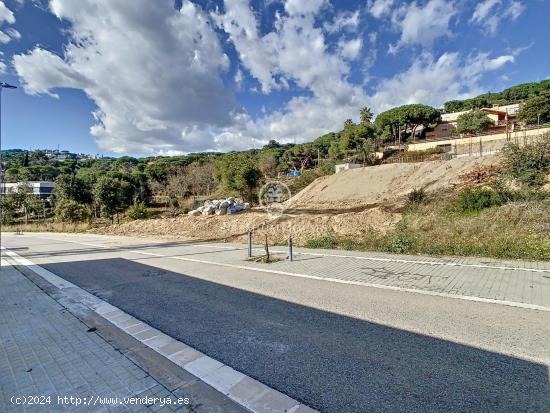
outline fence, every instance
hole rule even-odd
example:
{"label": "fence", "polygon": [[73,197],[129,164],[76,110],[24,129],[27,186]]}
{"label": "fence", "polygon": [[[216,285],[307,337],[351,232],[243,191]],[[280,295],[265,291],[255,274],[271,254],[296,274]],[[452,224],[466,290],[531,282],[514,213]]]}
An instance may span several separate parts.
{"label": "fence", "polygon": [[[387,164],[394,163],[422,162],[430,160],[449,160],[455,158],[460,158],[470,156],[486,156],[496,154],[507,144],[512,143],[522,146],[540,141],[541,139],[550,138],[550,124],[542,125],[540,128],[524,129],[505,134],[501,137],[494,134],[488,134],[473,136],[457,139],[453,141],[435,141],[439,144],[417,150],[411,150],[416,145],[412,144],[402,148],[410,150],[397,157],[391,157],[382,162]],[[430,151],[439,147],[446,152],[438,154]]]}

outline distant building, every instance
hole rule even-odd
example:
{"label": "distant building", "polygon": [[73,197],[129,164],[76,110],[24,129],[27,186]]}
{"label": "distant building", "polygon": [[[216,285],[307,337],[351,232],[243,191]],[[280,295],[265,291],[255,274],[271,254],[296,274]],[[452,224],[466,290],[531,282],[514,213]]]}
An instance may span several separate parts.
{"label": "distant building", "polygon": [[345,163],[343,164],[339,164],[335,165],[335,171],[336,173],[351,169],[355,169],[363,167],[361,164],[349,163]]}
{"label": "distant building", "polygon": [[[513,131],[516,127],[520,105],[518,104],[500,106],[496,105],[490,108],[482,108],[481,110],[487,113],[488,117],[494,121],[495,125],[485,130],[484,133],[505,133],[508,124],[509,131]],[[456,130],[458,117],[470,111],[464,111],[460,112],[457,112],[442,114],[441,121],[436,127],[426,132],[426,140],[432,140],[447,139],[459,136]]]}
{"label": "distant building", "polygon": [[55,187],[55,183],[47,181],[30,181],[32,182],[0,183],[0,196],[3,196],[9,193],[15,192],[21,187],[26,184],[32,188],[32,192],[36,195],[41,199],[45,199],[49,198],[52,194]]}

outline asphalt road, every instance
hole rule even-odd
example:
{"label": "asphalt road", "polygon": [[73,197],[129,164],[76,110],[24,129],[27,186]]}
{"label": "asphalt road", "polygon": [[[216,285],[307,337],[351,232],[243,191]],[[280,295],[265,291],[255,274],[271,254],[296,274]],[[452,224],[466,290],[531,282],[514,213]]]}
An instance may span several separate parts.
{"label": "asphalt road", "polygon": [[[45,239],[28,234],[19,237],[3,236],[3,245],[153,326],[238,370],[323,412],[550,412],[550,312],[344,284],[175,260],[164,257],[144,257],[113,241],[109,249]],[[137,242],[128,239],[126,247]]]}

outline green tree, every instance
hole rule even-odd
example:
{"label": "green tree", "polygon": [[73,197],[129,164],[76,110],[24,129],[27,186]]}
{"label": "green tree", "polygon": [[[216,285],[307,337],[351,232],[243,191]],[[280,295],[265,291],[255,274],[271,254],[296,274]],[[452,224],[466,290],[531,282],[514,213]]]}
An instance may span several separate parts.
{"label": "green tree", "polygon": [[441,116],[440,111],[428,105],[416,104],[410,104],[394,108],[379,114],[375,120],[375,124],[383,137],[387,139],[391,137],[396,142],[401,143],[404,136],[410,135],[414,139],[417,129],[421,126],[425,127],[436,124],[440,120]]}
{"label": "green tree", "polygon": [[449,101],[444,104],[444,109],[446,113],[456,112],[489,107],[495,104],[500,105],[514,104],[519,102],[541,94],[546,91],[550,90],[550,79],[539,82],[526,83],[513,86],[498,93],[488,93],[472,98],[464,100],[455,100]]}
{"label": "green tree", "polygon": [[89,206],[81,204],[76,201],[72,199],[65,198],[56,203],[54,213],[55,211],[55,215],[59,221],[64,222],[74,223],[81,222],[89,220],[91,216],[91,212]]}
{"label": "green tree", "polygon": [[103,176],[99,178],[94,187],[94,198],[102,212],[110,216],[112,222],[114,214],[119,222],[119,213],[123,211],[132,204],[132,186],[126,181],[110,176]]}
{"label": "green tree", "polygon": [[262,151],[259,155],[259,167],[263,175],[267,177],[274,177],[277,175],[279,163],[279,153],[272,151]]}
{"label": "green tree", "polygon": [[365,107],[361,109],[360,114],[361,123],[364,125],[366,125],[370,124],[374,115],[370,107]]}
{"label": "green tree", "polygon": [[219,183],[228,191],[236,191],[249,200],[253,198],[254,190],[262,177],[262,173],[257,164],[255,159],[251,155],[244,153],[230,153],[218,160],[215,165],[216,171],[216,176]]}
{"label": "green tree", "polygon": [[17,212],[17,206],[11,194],[7,194],[7,195],[0,197],[0,222],[4,225],[13,223],[15,216]]}
{"label": "green tree", "polygon": [[376,146],[372,140],[366,140],[357,151],[358,156],[364,164],[369,166],[377,164],[378,159],[376,155]]}
{"label": "green tree", "polygon": [[475,110],[468,112],[461,115],[457,118],[457,129],[458,133],[463,134],[478,134],[482,132],[486,129],[494,125],[494,121],[482,110]]}
{"label": "green tree", "polygon": [[8,206],[8,215],[14,215],[18,212],[22,212],[25,219],[25,223],[28,223],[29,216],[32,214],[39,214],[43,207],[43,206],[38,197],[33,192],[33,188],[27,183],[23,182],[12,192],[5,195],[5,205]]}
{"label": "green tree", "polygon": [[339,142],[340,152],[347,155],[351,155],[361,150],[367,141],[373,142],[376,136],[376,129],[373,125],[367,124],[361,124],[357,125],[347,125],[340,134]]}
{"label": "green tree", "polygon": [[78,176],[71,174],[64,174],[57,177],[55,184],[54,195],[57,200],[72,200],[78,203],[85,204],[89,204],[92,202],[93,198],[92,188],[90,184]]}
{"label": "green tree", "polygon": [[550,122],[550,90],[549,90],[539,94],[541,95],[534,96],[527,100],[521,107],[519,114],[519,118],[528,124],[533,124]]}
{"label": "green tree", "polygon": [[341,159],[342,155],[339,142],[337,141],[333,141],[330,145],[328,152],[329,157],[334,160]]}

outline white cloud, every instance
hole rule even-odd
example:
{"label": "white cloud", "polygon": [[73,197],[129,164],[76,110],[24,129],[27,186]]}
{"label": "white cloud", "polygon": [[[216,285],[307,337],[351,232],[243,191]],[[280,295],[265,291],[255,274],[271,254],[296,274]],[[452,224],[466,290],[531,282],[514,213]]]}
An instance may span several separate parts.
{"label": "white cloud", "polygon": [[389,15],[391,11],[395,1],[393,0],[369,0],[367,6],[369,13],[376,18],[381,18]]}
{"label": "white cloud", "polygon": [[12,40],[18,40],[21,38],[21,34],[15,29],[11,28],[9,28],[4,31],[0,30],[0,43],[4,44],[8,43]]}
{"label": "white cloud", "polygon": [[340,53],[343,58],[347,60],[353,60],[357,59],[361,50],[363,42],[361,38],[356,38],[349,40],[340,40],[338,44],[339,50],[340,48]]}
{"label": "white cloud", "polygon": [[[0,0],[0,25],[7,24],[14,24],[16,20],[14,15],[12,11],[8,8],[2,0]],[[0,31],[0,44],[4,44],[9,43],[12,39],[18,40],[22,37],[16,29],[12,28],[8,28]]]}
{"label": "white cloud", "polygon": [[241,90],[242,89],[243,75],[242,71],[239,67],[235,73],[234,80],[236,87],[237,90]]}
{"label": "white cloud", "polygon": [[403,6],[393,12],[392,19],[393,24],[401,33],[400,39],[396,45],[390,46],[390,52],[394,53],[403,46],[408,45],[419,45],[423,47],[431,47],[435,40],[439,38],[452,35],[450,24],[451,20],[458,12],[453,2],[448,0],[430,0],[422,6],[415,2],[405,6]]}
{"label": "white cloud", "polygon": [[524,4],[519,1],[511,1],[510,5],[507,11],[504,13],[505,17],[509,17],[513,20],[515,20],[521,16],[521,15],[525,10],[525,8]]}
{"label": "white cloud", "polygon": [[306,96],[296,96],[289,101],[285,108],[271,113],[253,122],[245,113],[238,128],[225,130],[224,139],[230,140],[230,135],[240,139],[240,134],[266,138],[272,137],[285,141],[305,141],[320,135],[329,130],[340,127],[344,120],[359,113],[359,108],[366,102],[366,96],[360,86],[354,85],[347,80],[350,69],[348,61],[357,57],[362,43],[360,39],[341,41],[336,51],[330,52],[322,29],[316,25],[316,15],[324,6],[324,2],[309,3],[299,2],[303,5],[308,4],[307,9],[295,10],[294,1],[288,1],[284,4],[288,14],[276,17],[275,30],[261,36],[257,28],[258,24],[253,11],[246,0],[225,0],[225,12],[213,14],[214,20],[229,36],[237,51],[243,65],[253,77],[259,81],[264,94],[268,94],[274,89],[281,88],[290,83],[299,90],[304,90]]}
{"label": "white cloud", "polygon": [[210,24],[208,17],[196,6],[185,0],[180,11],[175,10],[171,0],[156,1],[142,0],[125,1],[121,0],[51,0],[50,7],[55,16],[70,22],[70,41],[62,58],[40,48],[13,57],[14,66],[28,94],[54,94],[53,89],[63,87],[82,89],[96,104],[98,108],[94,115],[97,123],[90,129],[101,148],[111,151],[142,153],[159,150],[180,150],[215,149],[214,132],[232,123],[233,113],[239,109],[233,97],[224,87],[219,74],[228,69],[228,59],[222,50],[217,36]]}
{"label": "white cloud", "polygon": [[0,30],[0,42],[1,44],[5,44],[11,41],[12,40],[10,36],[6,33]]}
{"label": "white cloud", "polygon": [[384,81],[380,82],[375,93],[371,98],[372,106],[379,112],[401,104],[417,103],[419,102],[435,106],[439,106],[447,100],[465,98],[483,92],[480,82],[484,74],[500,69],[505,65],[516,61],[512,55],[506,55],[490,58],[489,54],[481,53],[462,59],[458,53],[445,53],[436,59],[430,54],[426,53],[418,58],[408,70]]}
{"label": "white cloud", "polygon": [[[209,16],[196,5],[186,0],[180,12],[174,9],[172,0],[134,0],[130,3],[124,0],[51,0],[50,7],[54,15],[69,22],[69,39],[61,57],[39,47],[14,57],[13,64],[27,93],[56,96],[56,88],[74,88],[83,90],[97,106],[91,131],[102,149],[115,152],[176,154],[200,150],[237,150],[260,146],[273,137],[284,142],[307,141],[341,127],[345,119],[358,116],[360,108],[368,104],[377,112],[404,103],[419,102],[437,105],[454,98],[468,96],[481,90],[482,76],[515,61],[512,55],[495,56],[479,53],[465,58],[458,53],[445,53],[437,58],[425,52],[405,71],[380,82],[373,94],[368,97],[362,86],[351,82],[352,63],[364,70],[364,78],[369,79],[368,68],[376,56],[376,47],[364,48],[362,38],[352,34],[358,25],[359,12],[337,15],[328,26],[319,21],[329,6],[325,0],[304,1],[287,0],[269,32],[260,31],[259,18],[247,0],[225,0],[223,12],[217,11]],[[394,21],[402,31],[399,47],[405,44],[430,45],[437,37],[448,34],[449,21],[456,10],[444,8],[445,0],[430,0],[421,7],[416,3],[392,10],[393,1],[369,2],[369,13],[397,14],[403,19]],[[223,52],[215,25],[226,32],[240,59],[233,80],[239,89],[245,75],[257,81],[259,93],[268,94],[278,89],[292,88],[293,97],[278,110],[264,112],[256,120],[240,107],[229,89],[233,89],[230,77],[226,88],[221,77],[229,68],[228,58]],[[423,28],[413,31],[411,20],[432,17],[437,10],[450,12],[443,18],[444,24],[427,24],[434,33],[426,34]],[[376,43],[376,33],[365,33],[365,42]]]}
{"label": "white cloud", "polygon": [[358,9],[354,12],[342,12],[335,16],[334,20],[331,22],[325,22],[324,27],[327,32],[331,33],[335,33],[339,32],[343,30],[347,30],[352,32],[356,31],[359,25],[360,21],[360,13]]}
{"label": "white cloud", "polygon": [[21,35],[20,32],[13,28],[9,28],[5,30],[7,31],[6,32],[12,39],[17,40],[21,39]]}
{"label": "white cloud", "polygon": [[494,35],[498,30],[500,24],[504,19],[516,20],[524,12],[525,8],[524,4],[519,1],[511,0],[507,2],[503,2],[502,0],[485,0],[478,3],[470,20],[470,22],[484,27],[489,34]]}
{"label": "white cloud", "polygon": [[0,61],[0,74],[2,74],[6,73],[7,69],[7,65],[1,60]]}
{"label": "white cloud", "polygon": [[484,0],[477,4],[471,19],[473,21],[479,23],[488,17],[492,9],[498,5],[501,4],[501,0]]}
{"label": "white cloud", "polygon": [[14,24],[15,22],[15,17],[12,11],[5,5],[4,1],[0,1],[0,24],[5,23],[10,24]]}
{"label": "white cloud", "polygon": [[300,0],[286,0],[285,5],[285,10],[291,15],[300,15],[315,14],[328,5],[328,0],[306,0],[308,1]]}

